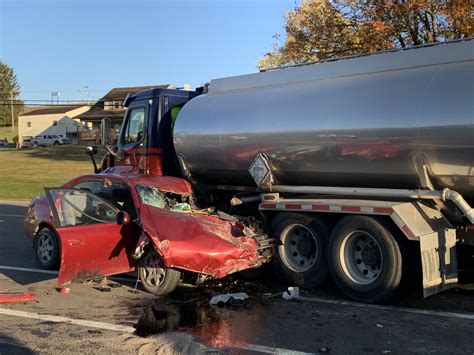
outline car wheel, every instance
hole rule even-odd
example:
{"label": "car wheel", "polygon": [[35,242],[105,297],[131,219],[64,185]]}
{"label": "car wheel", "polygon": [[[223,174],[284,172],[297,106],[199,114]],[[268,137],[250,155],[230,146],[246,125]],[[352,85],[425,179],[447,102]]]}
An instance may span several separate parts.
{"label": "car wheel", "polygon": [[377,219],[365,216],[347,216],[337,224],[330,238],[328,250],[330,270],[334,280],[340,289],[349,297],[357,301],[371,303],[383,301],[391,297],[400,284],[402,273],[402,263],[404,255],[390,228]]}
{"label": "car wheel", "polygon": [[56,141],[52,144],[55,146],[59,145],[59,143],[60,142]]}
{"label": "car wheel", "polygon": [[326,248],[328,236],[328,230],[322,219],[317,216],[309,216],[301,214],[291,213],[284,212],[277,216],[273,221],[271,234],[279,241],[275,257],[275,263],[277,275],[282,277],[293,286],[298,286],[302,288],[308,288],[315,287],[324,282],[329,274],[326,258]]}
{"label": "car wheel", "polygon": [[59,243],[55,233],[51,229],[47,227],[42,227],[37,233],[35,237],[33,245],[35,252],[36,258],[42,269],[56,269],[59,265],[59,258],[60,252]]}
{"label": "car wheel", "polygon": [[181,277],[181,272],[165,267],[161,258],[154,248],[150,248],[143,255],[139,264],[138,271],[139,277],[143,287],[147,292],[158,295],[163,295],[171,293],[177,286]]}

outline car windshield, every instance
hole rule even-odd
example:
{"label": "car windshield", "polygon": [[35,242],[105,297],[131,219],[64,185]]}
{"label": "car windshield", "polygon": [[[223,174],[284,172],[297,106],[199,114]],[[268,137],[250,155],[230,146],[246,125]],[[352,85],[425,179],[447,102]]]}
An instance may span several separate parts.
{"label": "car windshield", "polygon": [[136,187],[142,204],[143,204],[159,208],[163,208],[170,209],[174,211],[181,211],[190,210],[191,206],[186,202],[179,202],[175,199],[171,197],[166,196],[166,194],[157,188],[149,186],[143,185],[137,185]]}

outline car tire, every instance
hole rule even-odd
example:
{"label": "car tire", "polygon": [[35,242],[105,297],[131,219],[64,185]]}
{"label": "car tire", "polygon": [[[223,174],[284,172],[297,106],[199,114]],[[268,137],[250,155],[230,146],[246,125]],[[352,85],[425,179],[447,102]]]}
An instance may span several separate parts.
{"label": "car tire", "polygon": [[382,221],[371,217],[363,216],[347,216],[338,222],[329,240],[328,255],[330,270],[336,284],[345,295],[354,300],[366,303],[374,303],[384,301],[392,296],[400,284],[402,276],[402,260],[404,254],[398,243],[391,228]]}
{"label": "car tire", "polygon": [[52,144],[55,146],[59,145],[59,143],[60,142],[56,141]]}
{"label": "car tire", "polygon": [[143,287],[147,292],[158,295],[165,295],[171,293],[177,286],[181,277],[181,272],[165,267],[159,254],[153,248],[149,248],[144,254],[140,260],[138,270],[138,274]]}
{"label": "car tire", "polygon": [[292,286],[297,286],[303,288],[310,288],[318,286],[326,280],[329,274],[326,257],[327,255],[326,250],[328,235],[328,230],[325,224],[321,218],[317,216],[310,216],[302,214],[290,213],[285,212],[280,214],[273,220],[271,228],[271,235],[278,241],[275,257],[275,269],[277,273],[277,277],[281,277]]}
{"label": "car tire", "polygon": [[55,232],[51,228],[47,227],[41,227],[36,234],[33,242],[33,246],[35,253],[36,258],[41,268],[49,270],[53,269],[57,269],[60,263],[60,247],[58,239]]}

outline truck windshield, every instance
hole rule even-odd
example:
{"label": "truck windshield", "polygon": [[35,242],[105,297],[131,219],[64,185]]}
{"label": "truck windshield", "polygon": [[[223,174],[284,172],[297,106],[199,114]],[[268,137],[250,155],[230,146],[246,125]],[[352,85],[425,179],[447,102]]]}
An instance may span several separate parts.
{"label": "truck windshield", "polygon": [[136,186],[142,205],[143,204],[159,208],[168,209],[174,211],[183,211],[190,210],[191,206],[186,202],[178,202],[174,199],[170,197],[166,196],[166,194],[157,188],[149,186],[141,185]]}

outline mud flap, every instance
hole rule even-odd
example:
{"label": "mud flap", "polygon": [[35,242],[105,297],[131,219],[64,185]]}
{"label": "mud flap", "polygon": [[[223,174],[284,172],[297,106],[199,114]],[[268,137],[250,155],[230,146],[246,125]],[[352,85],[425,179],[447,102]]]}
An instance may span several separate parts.
{"label": "mud flap", "polygon": [[425,298],[437,293],[457,286],[458,279],[457,272],[456,241],[456,233],[454,229],[449,228],[432,233],[420,236],[420,246],[422,263],[423,277],[423,294]]}

